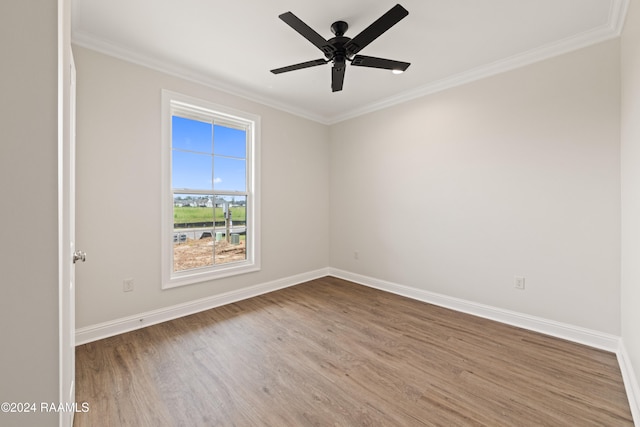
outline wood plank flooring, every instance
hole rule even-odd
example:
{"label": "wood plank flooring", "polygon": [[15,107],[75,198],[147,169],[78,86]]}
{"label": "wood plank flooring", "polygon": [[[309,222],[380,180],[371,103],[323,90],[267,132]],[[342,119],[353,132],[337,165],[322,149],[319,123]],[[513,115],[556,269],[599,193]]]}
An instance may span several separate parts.
{"label": "wood plank flooring", "polygon": [[378,426],[633,426],[618,363],[614,354],[390,294],[331,277],[325,278],[78,347],[76,357],[76,401],[90,403],[89,413],[76,413],[74,426]]}

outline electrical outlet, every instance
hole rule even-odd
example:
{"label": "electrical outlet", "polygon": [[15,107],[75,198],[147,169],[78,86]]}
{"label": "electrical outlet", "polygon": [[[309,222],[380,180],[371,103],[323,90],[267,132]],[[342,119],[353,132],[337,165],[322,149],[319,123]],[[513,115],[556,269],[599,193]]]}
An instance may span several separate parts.
{"label": "electrical outlet", "polygon": [[130,292],[134,290],[134,280],[131,278],[127,279],[124,279],[123,284],[123,292]]}
{"label": "electrical outlet", "polygon": [[358,252],[357,250],[353,252],[353,256],[355,260],[358,260],[359,258],[359,250]]}
{"label": "electrical outlet", "polygon": [[519,276],[515,276],[514,279],[514,288],[521,290],[524,290],[525,288],[525,277]]}

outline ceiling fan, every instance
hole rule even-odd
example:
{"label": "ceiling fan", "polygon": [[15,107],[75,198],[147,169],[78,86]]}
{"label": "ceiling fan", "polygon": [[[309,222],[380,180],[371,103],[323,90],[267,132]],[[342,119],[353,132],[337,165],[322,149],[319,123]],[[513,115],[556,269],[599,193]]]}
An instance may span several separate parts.
{"label": "ceiling fan", "polygon": [[327,41],[320,35],[292,13],[288,12],[281,14],[279,18],[308,40],[323,52],[326,57],[271,70],[272,73],[277,74],[325,64],[332,61],[332,80],[331,87],[333,92],[342,91],[347,61],[356,66],[385,69],[397,72],[403,72],[409,67],[410,63],[375,57],[360,55],[356,54],[402,19],[408,15],[408,11],[398,4],[353,38],[345,37],[344,33],[348,30],[348,24],[343,21],[336,21],[330,27],[335,36]]}

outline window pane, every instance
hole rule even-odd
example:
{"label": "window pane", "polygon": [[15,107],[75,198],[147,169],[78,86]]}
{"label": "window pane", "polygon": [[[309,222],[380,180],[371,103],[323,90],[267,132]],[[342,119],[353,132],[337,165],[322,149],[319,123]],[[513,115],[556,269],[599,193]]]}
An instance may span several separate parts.
{"label": "window pane", "polygon": [[[209,196],[175,193],[174,196],[174,228],[188,228],[208,226],[209,227],[213,226],[214,216],[214,198]],[[201,225],[204,223],[209,223],[206,225]]]}
{"label": "window pane", "polygon": [[216,198],[222,206],[223,227],[218,227],[219,222],[216,222],[215,247],[215,264],[222,264],[246,260],[247,209],[247,196],[225,196]]}
{"label": "window pane", "polygon": [[212,175],[212,156],[208,155],[198,154],[173,150],[172,155],[172,187],[175,189],[187,189],[210,190],[213,188]]}
{"label": "window pane", "polygon": [[212,137],[213,127],[211,123],[208,123],[176,116],[172,116],[172,148],[177,149],[194,151],[212,154]]}
{"label": "window pane", "polygon": [[214,248],[213,244],[214,228],[214,198],[209,196],[186,194],[174,194],[174,203],[173,248],[174,272],[209,266],[214,265]]}
{"label": "window pane", "polygon": [[238,191],[246,191],[246,160],[242,159],[243,160],[232,158],[214,156],[214,176],[213,185],[215,190]]}
{"label": "window pane", "polygon": [[246,158],[246,131],[238,129],[227,127],[220,125],[214,125],[214,154],[242,158]]}

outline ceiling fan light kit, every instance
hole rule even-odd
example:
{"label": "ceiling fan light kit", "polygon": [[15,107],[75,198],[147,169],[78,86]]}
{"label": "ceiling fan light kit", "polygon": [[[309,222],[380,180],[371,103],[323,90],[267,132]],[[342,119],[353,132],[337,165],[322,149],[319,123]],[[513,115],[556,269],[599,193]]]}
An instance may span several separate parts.
{"label": "ceiling fan light kit", "polygon": [[347,62],[354,66],[391,70],[395,75],[403,72],[409,67],[410,63],[363,55],[357,55],[360,51],[401,20],[408,15],[408,11],[398,4],[353,38],[344,36],[349,24],[343,21],[336,21],[331,26],[331,30],[336,37],[327,40],[292,13],[288,12],[282,14],[278,17],[323,52],[326,57],[271,70],[272,73],[277,74],[332,63],[331,86],[333,92],[342,91]]}

